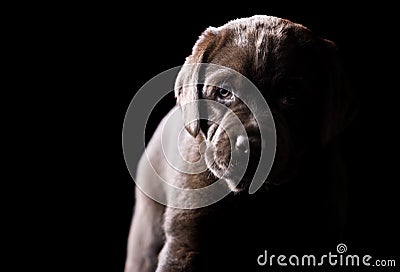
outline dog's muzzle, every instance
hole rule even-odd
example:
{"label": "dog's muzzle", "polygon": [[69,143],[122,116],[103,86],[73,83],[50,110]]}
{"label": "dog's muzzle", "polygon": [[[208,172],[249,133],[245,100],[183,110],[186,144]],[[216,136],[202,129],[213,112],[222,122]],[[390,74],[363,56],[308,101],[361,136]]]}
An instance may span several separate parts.
{"label": "dog's muzzle", "polygon": [[248,187],[251,178],[255,171],[258,164],[258,160],[261,138],[258,132],[258,127],[254,125],[257,122],[251,122],[250,116],[237,116],[235,122],[226,118],[222,121],[220,125],[214,124],[209,128],[208,135],[208,146],[206,154],[206,161],[208,167],[216,177],[226,179],[232,191],[236,191],[243,190]]}

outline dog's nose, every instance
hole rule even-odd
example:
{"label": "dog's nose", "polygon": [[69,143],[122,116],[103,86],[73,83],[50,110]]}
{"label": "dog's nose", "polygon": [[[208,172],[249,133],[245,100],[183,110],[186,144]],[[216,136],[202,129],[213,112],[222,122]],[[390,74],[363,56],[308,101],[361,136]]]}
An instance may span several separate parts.
{"label": "dog's nose", "polygon": [[247,137],[242,135],[239,135],[236,140],[235,147],[236,151],[239,152],[243,154],[247,154],[249,151],[249,145]]}

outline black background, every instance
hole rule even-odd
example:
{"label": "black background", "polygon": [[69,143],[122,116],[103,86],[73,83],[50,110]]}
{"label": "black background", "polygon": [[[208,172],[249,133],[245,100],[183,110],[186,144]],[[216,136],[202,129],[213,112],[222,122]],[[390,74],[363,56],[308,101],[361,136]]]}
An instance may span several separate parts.
{"label": "black background", "polygon": [[[72,56],[72,78],[85,79],[85,83],[76,83],[70,89],[76,89],[70,111],[74,112],[69,139],[74,141],[72,166],[74,171],[67,171],[69,181],[66,186],[72,189],[73,197],[68,196],[67,205],[79,203],[77,212],[70,211],[71,219],[63,219],[59,222],[70,229],[63,235],[73,247],[71,258],[67,257],[63,262],[73,266],[75,270],[90,271],[123,271],[127,239],[134,201],[134,185],[125,165],[122,148],[122,128],[125,112],[136,91],[147,81],[162,71],[182,64],[201,32],[209,26],[219,26],[233,19],[260,14],[271,15],[289,19],[307,26],[320,36],[335,41],[342,53],[347,73],[356,92],[360,106],[359,115],[349,128],[346,144],[346,161],[350,170],[351,182],[349,186],[350,202],[346,244],[353,254],[363,253],[383,258],[398,258],[398,204],[398,152],[395,131],[398,124],[396,98],[397,86],[392,84],[396,81],[394,17],[390,16],[392,8],[381,4],[350,7],[346,4],[322,1],[314,5],[302,3],[293,4],[264,1],[253,3],[246,1],[238,4],[230,3],[215,8],[212,3],[198,2],[187,2],[181,5],[145,3],[140,6],[92,6],[76,11],[66,18],[65,29],[73,39],[65,39],[67,59]],[[172,96],[154,118],[161,118],[169,105],[174,103]],[[76,22],[74,13],[83,21]],[[70,31],[69,22],[74,26]],[[392,63],[394,68],[388,67]]]}

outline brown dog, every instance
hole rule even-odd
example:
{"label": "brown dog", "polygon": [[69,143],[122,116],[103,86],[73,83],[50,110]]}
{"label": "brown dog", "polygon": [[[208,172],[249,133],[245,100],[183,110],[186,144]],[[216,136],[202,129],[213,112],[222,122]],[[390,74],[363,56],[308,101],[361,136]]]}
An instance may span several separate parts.
{"label": "brown dog", "polygon": [[[232,21],[221,27],[207,29],[195,44],[192,54],[186,60],[186,64],[212,63],[233,69],[248,78],[260,91],[268,103],[274,119],[277,133],[277,147],[274,165],[266,184],[286,184],[268,191],[261,191],[252,196],[242,193],[236,193],[213,205],[198,209],[180,209],[167,207],[154,201],[137,189],[135,210],[129,240],[125,272],[150,271],[219,271],[223,269],[238,270],[243,269],[252,270],[246,258],[255,266],[257,257],[249,248],[259,249],[276,244],[267,237],[283,232],[286,236],[275,241],[285,246],[285,240],[300,242],[299,235],[313,235],[314,242],[330,235],[328,241],[338,239],[343,222],[343,199],[344,190],[342,173],[336,138],[349,121],[348,94],[343,86],[334,43],[317,37],[306,27],[280,18],[265,16],[256,16]],[[239,97],[240,86],[229,86],[236,91],[230,91],[205,84],[195,86],[199,77],[212,78],[215,74],[199,69],[182,69],[177,79],[175,93],[182,110],[174,124],[168,127],[168,134],[171,145],[179,138],[180,152],[189,163],[203,160],[198,148],[206,139],[213,147],[204,157],[206,169],[198,174],[186,174],[174,168],[161,156],[162,129],[172,113],[163,120],[147,147],[147,156],[143,156],[139,164],[136,180],[141,184],[151,184],[160,177],[181,188],[201,188],[211,184],[219,178],[225,178],[230,189],[235,192],[241,192],[247,189],[260,155],[261,144],[259,123],[255,121],[254,115]],[[227,121],[226,129],[213,122],[201,121],[198,115],[224,119],[227,113],[217,110],[212,106],[185,109],[182,105],[202,99],[219,102],[237,115],[247,135],[233,132],[237,129]],[[234,174],[230,168],[232,152],[246,153],[250,152],[249,163],[243,177],[237,186],[234,182]],[[281,212],[293,213],[290,222],[283,218]],[[259,240],[258,246],[251,245],[247,240]],[[299,215],[305,211],[313,212],[315,216]],[[247,239],[248,231],[259,236]],[[173,201],[188,201],[175,195]],[[264,219],[270,216],[270,220],[264,224]],[[187,129],[180,134],[183,125]],[[233,139],[229,139],[228,134],[234,135]],[[232,261],[227,264],[227,255]],[[228,254],[225,250],[234,250]]]}

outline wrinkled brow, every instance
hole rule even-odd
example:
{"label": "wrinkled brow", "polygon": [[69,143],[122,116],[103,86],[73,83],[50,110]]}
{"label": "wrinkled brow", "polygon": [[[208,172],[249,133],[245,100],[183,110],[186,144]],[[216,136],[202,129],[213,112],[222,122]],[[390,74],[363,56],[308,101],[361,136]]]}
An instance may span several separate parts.
{"label": "wrinkled brow", "polygon": [[230,91],[233,91],[241,86],[241,81],[240,76],[236,75],[230,71],[231,70],[220,68],[222,69],[214,69],[210,72],[206,72],[206,74],[205,85],[210,86],[222,88],[226,89]]}

